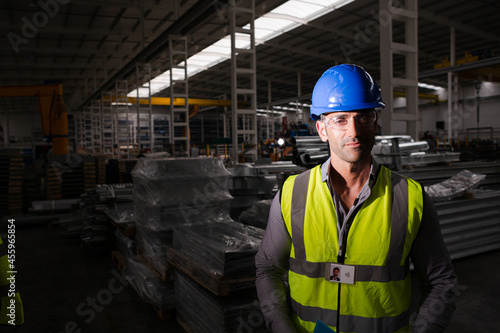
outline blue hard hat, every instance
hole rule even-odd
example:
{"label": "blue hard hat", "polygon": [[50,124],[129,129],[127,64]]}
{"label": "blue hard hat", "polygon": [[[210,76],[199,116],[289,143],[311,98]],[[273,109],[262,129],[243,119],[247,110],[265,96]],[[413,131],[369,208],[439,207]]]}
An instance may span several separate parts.
{"label": "blue hard hat", "polygon": [[311,117],[314,121],[320,119],[320,115],[326,113],[342,111],[350,111],[385,107],[378,86],[371,76],[361,66],[346,64],[336,66],[332,67],[325,71],[316,84],[313,90],[312,97]]}

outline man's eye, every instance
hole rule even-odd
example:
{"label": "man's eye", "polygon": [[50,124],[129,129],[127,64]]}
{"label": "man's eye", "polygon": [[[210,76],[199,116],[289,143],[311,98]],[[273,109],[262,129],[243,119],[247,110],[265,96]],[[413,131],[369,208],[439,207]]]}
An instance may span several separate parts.
{"label": "man's eye", "polygon": [[346,124],[347,124],[347,120],[346,119],[342,119],[342,118],[340,119],[334,119],[333,122],[336,126],[337,125],[342,126]]}

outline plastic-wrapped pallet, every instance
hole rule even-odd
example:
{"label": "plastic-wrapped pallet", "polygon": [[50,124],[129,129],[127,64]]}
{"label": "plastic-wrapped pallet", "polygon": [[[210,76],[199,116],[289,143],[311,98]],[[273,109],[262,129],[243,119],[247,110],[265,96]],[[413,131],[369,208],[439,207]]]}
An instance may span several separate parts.
{"label": "plastic-wrapped pallet", "polygon": [[125,273],[125,278],[132,286],[136,291],[142,300],[155,306],[160,309],[170,309],[174,307],[174,292],[173,283],[164,281],[151,270],[141,259],[136,256],[127,256],[127,261]]}
{"label": "plastic-wrapped pallet", "polygon": [[454,198],[459,197],[465,194],[466,192],[476,188],[483,179],[486,178],[486,175],[480,174],[475,174],[468,170],[463,170],[451,178],[450,178],[442,182],[425,187],[426,193],[436,202],[450,200]]}
{"label": "plastic-wrapped pallet", "polygon": [[135,240],[127,236],[121,231],[117,229],[114,234],[115,234],[115,244],[118,250],[121,253],[126,256],[132,256],[136,255],[137,251],[136,250],[136,244]]}
{"label": "plastic-wrapped pallet", "polygon": [[232,198],[228,191],[228,182],[230,178],[230,174],[225,168],[221,159],[215,158],[167,158],[163,159],[140,159],[132,172],[134,180],[135,199],[139,199],[152,205],[166,207],[180,208],[194,206],[198,207],[209,206]]}
{"label": "plastic-wrapped pallet", "polygon": [[255,272],[254,257],[258,249],[264,233],[263,229],[257,228],[229,220],[222,222],[202,225],[177,227],[174,231],[172,248],[180,252],[187,257],[195,264],[203,267],[217,275],[226,277],[231,276],[254,276]]}
{"label": "plastic-wrapped pallet", "polygon": [[174,288],[176,312],[178,319],[182,324],[187,325],[190,331],[200,333],[223,333],[246,332],[270,332],[266,329],[264,319],[254,290],[248,290],[236,293],[229,296],[216,296],[206,290],[194,282],[188,277],[179,271],[175,271],[174,276]]}
{"label": "plastic-wrapped pallet", "polygon": [[228,182],[230,178],[230,174],[225,168],[221,159],[215,158],[169,158],[155,159],[141,158],[132,172],[134,179],[134,189],[135,217],[137,233],[136,239],[139,253],[145,259],[160,273],[164,272],[167,267],[167,246],[171,243],[173,227],[187,225],[203,224],[227,218],[229,214],[229,202],[232,198],[228,190]]}
{"label": "plastic-wrapped pallet", "polygon": [[249,225],[264,229],[266,228],[268,220],[270,208],[273,200],[269,199],[267,200],[261,200],[252,204],[249,208],[245,210],[240,214],[238,218],[239,222]]}

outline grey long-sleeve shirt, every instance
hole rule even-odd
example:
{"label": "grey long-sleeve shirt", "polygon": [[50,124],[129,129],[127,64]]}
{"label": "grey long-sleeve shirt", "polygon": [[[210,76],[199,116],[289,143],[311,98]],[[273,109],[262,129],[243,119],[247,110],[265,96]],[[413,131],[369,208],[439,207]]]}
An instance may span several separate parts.
{"label": "grey long-sleeve shirt", "polygon": [[[412,332],[423,333],[444,332],[454,312],[456,295],[455,291],[456,279],[454,270],[441,234],[438,216],[431,199],[425,194],[423,215],[419,231],[412,245],[410,256],[419,280],[421,293],[420,308],[417,316],[411,315]],[[286,272],[289,259],[292,242],[289,236],[282,216],[278,193],[273,200],[270,211],[267,228],[255,260],[257,270],[256,279],[256,285],[260,303],[267,325],[273,332],[288,333],[297,331],[292,322],[287,301],[287,293],[283,277]],[[321,166],[322,180],[327,182],[330,189],[337,214],[339,237],[344,233],[342,222],[347,219],[352,212],[367,199],[376,180],[376,170],[380,167],[374,160],[369,179],[361,191],[355,203],[349,212],[345,212],[336,193],[328,180],[328,174],[330,163],[329,159]]]}

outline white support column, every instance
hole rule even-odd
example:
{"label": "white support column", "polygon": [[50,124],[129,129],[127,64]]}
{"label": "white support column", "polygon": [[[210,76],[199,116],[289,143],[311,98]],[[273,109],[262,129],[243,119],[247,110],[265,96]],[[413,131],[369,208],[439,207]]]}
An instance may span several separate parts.
{"label": "white support column", "polygon": [[[452,71],[447,73],[448,83],[448,106],[447,119],[448,127],[447,125],[448,135],[448,140],[454,137],[453,132],[453,128],[457,125],[452,121],[452,117],[455,112],[454,107],[453,99],[454,93],[454,79],[455,75]],[[455,66],[455,28],[450,26],[450,67]],[[458,128],[455,128],[455,136],[458,132]]]}
{"label": "white support column", "polygon": [[136,66],[136,92],[137,130],[137,136],[138,150],[139,154],[142,149],[149,149],[152,153],[154,149],[153,142],[154,142],[153,133],[152,107],[151,98],[151,65],[148,63],[138,63]]}
{"label": "white support column", "polygon": [[102,128],[102,150],[103,154],[110,156],[114,156],[114,147],[116,134],[115,129],[115,125],[113,109],[113,104],[112,106],[113,98],[113,93],[107,92],[109,93],[103,93],[101,99]]}
{"label": "white support column", "polygon": [[[255,17],[255,0],[244,0],[240,1],[230,0],[230,20],[231,42],[231,57],[232,123],[232,158],[237,163],[240,152],[241,145],[238,145],[240,137],[245,146],[245,150],[252,152],[252,160],[255,161],[257,157],[257,128],[256,95],[257,91],[256,86],[256,68],[255,27],[254,23]],[[248,99],[249,104],[244,108],[238,104],[238,100]],[[237,47],[237,40],[244,45],[248,44],[248,48]],[[244,22],[245,26],[238,26],[238,22]]]}
{"label": "white support column", "polygon": [[[168,49],[170,70],[170,85],[169,89],[170,101],[170,132],[171,138],[170,142],[173,156],[178,155],[190,156],[189,112],[188,97],[187,55],[187,38],[184,36],[170,36]],[[176,105],[173,101],[177,99],[185,101],[182,105]],[[177,151],[176,144],[179,144]]]}
{"label": "white support column", "polygon": [[132,156],[135,157],[133,149],[135,145],[135,129],[134,118],[130,117],[130,113],[127,94],[128,94],[128,82],[125,80],[118,80],[115,84],[115,110],[116,116],[115,120],[116,136],[115,140],[117,147],[117,159],[124,158],[128,159]]}
{"label": "white support column", "polygon": [[[406,133],[417,141],[421,125],[418,110],[418,0],[406,0],[402,1],[403,7],[393,7],[391,2],[386,0],[379,0],[380,31],[381,83],[382,97],[386,105],[385,109],[381,112],[381,118],[382,134],[386,135],[393,134],[394,128],[394,121],[401,121],[406,122]],[[406,113],[395,113],[393,109],[393,94],[394,88],[404,88],[406,92]],[[393,20],[402,21],[405,25],[405,43],[394,42],[392,32]],[[405,72],[399,77],[394,77],[393,64],[393,55],[400,55],[405,57]]]}
{"label": "white support column", "polygon": [[91,139],[90,152],[96,154],[101,153],[102,147],[102,139],[101,134],[102,128],[102,124],[101,104],[99,100],[93,100],[91,103],[90,113],[91,111]]}

